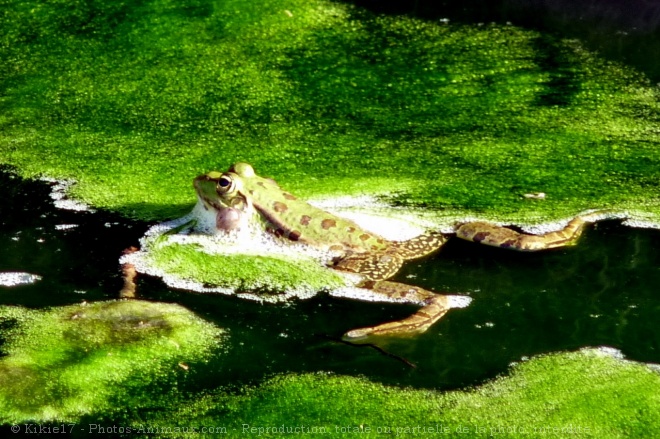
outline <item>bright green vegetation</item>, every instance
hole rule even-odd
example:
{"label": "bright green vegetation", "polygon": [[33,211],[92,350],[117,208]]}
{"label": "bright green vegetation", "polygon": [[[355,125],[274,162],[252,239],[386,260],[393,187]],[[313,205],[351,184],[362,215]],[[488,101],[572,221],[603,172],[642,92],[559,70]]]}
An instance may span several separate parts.
{"label": "bright green vegetation", "polygon": [[346,282],[335,272],[323,267],[316,261],[309,259],[296,259],[273,256],[263,256],[236,254],[209,254],[201,251],[194,245],[169,244],[171,245],[150,246],[147,259],[152,266],[169,274],[179,273],[182,277],[215,287],[229,288],[237,291],[250,292],[257,292],[266,299],[269,295],[297,291],[309,297],[320,291],[343,286]]}
{"label": "bright green vegetation", "polygon": [[[210,395],[186,404],[177,403],[173,411],[134,423],[134,427],[175,427],[171,419],[180,420],[176,425],[197,426],[224,426],[232,438],[244,435],[244,426],[259,428],[302,427],[310,437],[327,437],[329,433],[346,432],[365,437],[383,437],[389,428],[391,435],[436,437],[439,428],[448,437],[455,437],[458,428],[467,437],[520,437],[523,428],[525,437],[591,437],[608,438],[631,437],[651,437],[660,433],[660,374],[643,365],[624,362],[589,351],[540,356],[514,367],[511,374],[472,390],[441,393],[429,390],[398,389],[373,383],[361,378],[327,375],[294,375],[275,378],[258,387],[249,389],[241,396]],[[253,432],[264,437],[281,437],[281,433],[269,434],[265,430]]]}
{"label": "bright green vegetation", "polygon": [[0,359],[0,423],[20,423],[28,420],[39,421],[74,421],[87,414],[103,412],[107,414],[130,407],[137,407],[165,399],[177,389],[177,380],[185,380],[186,374],[193,372],[196,364],[208,358],[212,349],[218,345],[222,331],[178,305],[137,301],[115,301],[63,307],[45,311],[34,311],[13,307],[0,307],[0,320],[3,330],[2,352],[6,355]]}
{"label": "bright green vegetation", "polygon": [[[259,174],[272,176],[284,187],[301,196],[396,191],[396,202],[439,208],[458,215],[470,212],[513,220],[534,217],[550,219],[597,207],[637,207],[658,217],[659,121],[658,89],[633,70],[606,61],[582,49],[580,44],[511,26],[476,26],[445,24],[403,17],[375,16],[346,4],[317,0],[192,1],[149,0],[122,2],[83,0],[42,2],[3,0],[0,18],[0,162],[14,165],[23,176],[47,175],[78,179],[75,195],[90,203],[144,219],[160,219],[184,213],[194,201],[191,178],[210,169],[224,170],[236,160],[251,162]],[[523,193],[546,192],[545,201],[525,200]]]}
{"label": "bright green vegetation", "polygon": [[[128,1],[78,0],[0,0],[0,163],[13,165],[23,177],[43,175],[79,180],[74,195],[94,205],[142,219],[164,219],[188,212],[194,201],[191,178],[210,169],[224,170],[236,160],[251,162],[259,174],[271,176],[297,196],[395,192],[394,202],[443,209],[448,215],[472,213],[515,221],[535,217],[552,220],[588,208],[638,208],[660,221],[659,191],[660,145],[658,89],[637,72],[584,51],[580,44],[511,26],[448,25],[404,17],[375,16],[345,4],[323,0]],[[1,307],[5,356],[0,359],[0,422],[74,420],[88,414],[131,418],[126,407],[161,407],[174,400],[171,411],[141,413],[139,419],[165,425],[188,420],[203,425],[262,426],[274,425],[337,426],[404,427],[447,425],[450,429],[484,427],[589,427],[594,437],[652,437],[660,434],[659,376],[648,369],[585,353],[551,355],[520,364],[511,375],[472,391],[400,390],[345,376],[308,375],[280,377],[240,394],[197,395],[185,405],[175,386],[216,346],[220,331],[177,306],[139,302],[109,302],[41,311]],[[257,274],[264,264],[280,264],[267,258],[243,258],[240,272]],[[202,260],[193,263],[210,276],[227,276]],[[546,192],[544,201],[523,199],[523,193]],[[176,255],[160,254],[160,263],[177,265]],[[300,271],[308,278],[315,271],[305,266]]]}

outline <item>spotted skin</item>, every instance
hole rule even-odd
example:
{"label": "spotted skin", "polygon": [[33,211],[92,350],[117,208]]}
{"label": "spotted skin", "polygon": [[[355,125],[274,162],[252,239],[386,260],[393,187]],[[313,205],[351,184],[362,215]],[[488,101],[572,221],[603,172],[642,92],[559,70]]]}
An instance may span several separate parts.
{"label": "spotted skin", "polygon": [[339,270],[363,274],[362,275],[368,280],[374,281],[387,279],[395,275],[402,266],[405,260],[401,255],[393,251],[386,251],[377,253],[358,253],[340,259],[333,267]]}
{"label": "spotted skin", "polygon": [[274,212],[281,213],[283,213],[287,211],[288,210],[288,206],[284,203],[277,201],[273,203],[273,208]]}
{"label": "spotted skin", "polygon": [[463,224],[457,227],[456,232],[457,237],[467,240],[486,245],[526,252],[536,251],[574,245],[581,235],[585,227],[598,219],[601,213],[579,216],[573,219],[561,230],[540,235],[536,235],[521,233],[508,228],[485,222],[472,222]]}
{"label": "spotted skin", "polygon": [[327,230],[337,226],[337,224],[336,220],[327,218],[321,221],[321,225],[322,229]]}
{"label": "spotted skin", "polygon": [[374,326],[355,329],[347,332],[343,338],[355,341],[373,338],[378,336],[409,335],[425,332],[431,326],[446,314],[451,307],[447,296],[433,293],[417,287],[412,287],[401,283],[386,281],[378,281],[368,285],[373,290],[385,295],[390,298],[420,304],[421,308],[413,314],[403,319]]}
{"label": "spotted skin", "polygon": [[[369,289],[384,298],[421,305],[420,310],[404,319],[375,326],[357,329],[347,332],[345,338],[352,341],[383,335],[400,335],[425,331],[445,314],[450,307],[446,296],[417,287],[387,280],[397,273],[406,261],[426,256],[440,249],[451,235],[430,231],[407,241],[389,241],[362,228],[350,220],[335,216],[311,205],[280,189],[274,180],[258,176],[250,165],[236,162],[226,173],[213,172],[197,177],[194,182],[197,193],[205,208],[223,212],[228,219],[220,225],[227,229],[235,227],[233,222],[234,212],[227,211],[228,206],[235,209],[238,216],[262,224],[264,229],[283,239],[330,251],[336,256],[332,268],[362,275],[361,287]],[[521,251],[534,251],[574,244],[585,226],[598,219],[596,215],[584,215],[571,220],[564,229],[539,236],[526,234],[485,222],[472,222],[458,225],[455,230],[456,236],[478,243]]]}
{"label": "spotted skin", "polygon": [[428,232],[417,237],[407,241],[395,241],[389,242],[390,246],[386,251],[360,253],[347,256],[338,261],[335,266],[336,269],[363,274],[368,280],[376,281],[388,279],[396,274],[402,266],[406,260],[417,259],[428,255],[440,249],[448,239],[447,235],[437,232]]}
{"label": "spotted skin", "polygon": [[393,242],[392,245],[401,256],[406,260],[415,259],[429,255],[443,246],[448,240],[449,236],[435,231],[428,231],[423,234],[406,241],[401,241]]}

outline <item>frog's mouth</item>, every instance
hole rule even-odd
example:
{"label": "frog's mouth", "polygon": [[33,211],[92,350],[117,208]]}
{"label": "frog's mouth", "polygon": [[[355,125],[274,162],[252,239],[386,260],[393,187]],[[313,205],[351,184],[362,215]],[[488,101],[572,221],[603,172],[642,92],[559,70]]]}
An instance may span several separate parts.
{"label": "frog's mouth", "polygon": [[227,204],[219,202],[219,200],[215,199],[210,199],[205,197],[201,194],[198,194],[198,200],[202,203],[206,210],[212,210],[216,212],[219,212],[229,208],[231,207]]}
{"label": "frog's mouth", "polygon": [[233,192],[231,198],[218,188],[218,179],[206,174],[198,177],[193,180],[193,185],[196,191],[199,202],[205,211],[213,215],[214,221],[214,226],[216,231],[230,232],[242,229],[246,225],[250,207],[249,201],[243,195],[238,192]]}

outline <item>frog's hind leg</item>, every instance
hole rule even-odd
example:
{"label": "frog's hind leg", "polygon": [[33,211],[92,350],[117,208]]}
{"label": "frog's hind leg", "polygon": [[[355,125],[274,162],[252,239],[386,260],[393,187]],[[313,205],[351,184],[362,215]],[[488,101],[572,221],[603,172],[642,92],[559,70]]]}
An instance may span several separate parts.
{"label": "frog's hind leg", "polygon": [[347,332],[344,336],[345,340],[352,341],[378,335],[400,335],[424,332],[450,309],[448,297],[416,287],[396,282],[386,281],[400,269],[406,258],[400,254],[399,248],[381,253],[372,253],[354,254],[339,261],[333,268],[340,270],[358,273],[364,276],[365,280],[357,286],[370,290],[377,299],[380,295],[382,300],[422,305],[421,309],[414,314],[404,319],[398,321],[385,323],[377,326],[357,329]]}
{"label": "frog's hind leg", "polygon": [[387,251],[376,253],[357,253],[340,260],[332,267],[338,270],[362,274],[367,279],[376,281],[390,278],[401,268],[404,262],[404,258],[398,253],[394,251]]}
{"label": "frog's hind leg", "polygon": [[384,281],[367,281],[359,286],[370,289],[377,295],[382,295],[385,300],[398,302],[419,304],[423,307],[410,316],[401,320],[384,323],[376,326],[360,328],[349,331],[342,337],[347,341],[356,341],[374,336],[400,336],[425,332],[431,326],[447,313],[451,306],[449,297],[431,292],[424,289],[396,282]]}
{"label": "frog's hind leg", "polygon": [[602,212],[596,212],[591,214],[581,215],[571,220],[563,229],[541,235],[535,235],[518,232],[508,228],[485,222],[471,222],[460,225],[456,231],[456,235],[460,238],[491,246],[506,248],[519,251],[535,251],[573,245],[575,244],[586,226],[602,218]]}
{"label": "frog's hind leg", "polygon": [[392,250],[395,251],[406,260],[415,259],[426,256],[435,251],[440,249],[448,240],[450,236],[436,231],[429,231],[409,240],[392,242]]}

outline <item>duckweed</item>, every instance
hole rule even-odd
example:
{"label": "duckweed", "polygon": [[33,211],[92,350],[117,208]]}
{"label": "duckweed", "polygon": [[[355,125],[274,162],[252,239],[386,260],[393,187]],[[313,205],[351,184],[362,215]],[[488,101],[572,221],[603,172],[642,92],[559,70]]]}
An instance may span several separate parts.
{"label": "duckweed", "polygon": [[176,276],[171,283],[176,286],[178,278],[188,279],[212,288],[226,289],[233,292],[237,291],[255,293],[265,300],[283,300],[285,293],[296,296],[309,297],[321,291],[343,286],[345,283],[338,274],[322,266],[313,259],[295,259],[282,257],[235,254],[211,254],[200,251],[195,245],[172,244],[165,246],[153,246],[146,257],[150,266],[166,274],[166,279],[172,275]]}
{"label": "duckweed", "polygon": [[206,360],[221,339],[222,330],[202,320],[178,305],[138,301],[114,301],[67,306],[44,311],[35,311],[7,306],[0,308],[0,318],[6,342],[1,346],[5,356],[0,359],[0,423],[8,423],[60,421],[74,422],[85,415],[105,411],[122,410],[127,406],[136,407],[162,399],[177,388],[177,380],[182,380],[195,363]]}
{"label": "duckweed", "polygon": [[[371,382],[363,378],[318,374],[279,376],[260,386],[246,389],[244,394],[229,396],[222,394],[210,395],[176,407],[172,413],[162,414],[135,424],[136,429],[146,424],[155,429],[173,427],[172,418],[186,425],[222,426],[235,437],[250,433],[262,437],[279,437],[288,432],[313,437],[341,436],[380,437],[391,435],[407,437],[453,436],[480,437],[598,437],[609,438],[632,437],[649,437],[659,434],[660,409],[660,374],[644,365],[623,362],[595,350],[584,350],[579,352],[554,354],[535,358],[513,367],[511,373],[475,389],[444,392],[395,388]],[[175,437],[193,436],[174,432]]]}
{"label": "duckweed", "polygon": [[[48,176],[78,180],[71,195],[94,205],[145,220],[171,218],[189,210],[194,200],[191,178],[212,168],[222,170],[237,160],[251,162],[260,174],[270,175],[292,192],[305,196],[388,192],[391,203],[441,210],[458,215],[481,214],[509,221],[560,218],[588,208],[640,209],[657,222],[660,149],[658,88],[636,71],[584,50],[580,43],[506,25],[475,26],[375,15],[350,5],[324,0],[189,1],[147,0],[114,3],[99,0],[5,1],[0,19],[0,163],[11,165],[24,177]],[[294,425],[353,429],[374,437],[380,428],[444,427],[485,435],[514,426],[529,429],[532,438],[537,428],[582,428],[574,437],[650,437],[659,434],[658,374],[645,367],[583,352],[544,356],[516,366],[511,375],[471,391],[438,392],[387,387],[361,378],[327,375],[294,375],[279,377],[239,395],[220,392],[183,401],[180,394],[167,411],[143,413],[141,419],[165,426],[173,419],[237,428]],[[4,422],[76,420],[91,414],[139,419],[125,408],[168,404],[168,391],[195,361],[202,361],[217,343],[220,331],[175,305],[134,302],[107,302],[42,311],[2,307],[4,357],[0,361],[0,419]],[[545,200],[525,199],[524,193],[547,193]]]}
{"label": "duckweed", "polygon": [[[251,162],[259,173],[276,178],[285,188],[303,196],[392,192],[391,202],[444,210],[445,214],[482,214],[510,221],[538,218],[548,220],[575,214],[579,210],[604,207],[640,209],[658,220],[659,118],[658,90],[643,75],[584,50],[580,43],[508,25],[464,25],[410,18],[374,15],[355,6],[323,0],[194,1],[184,5],[166,0],[150,0],[116,3],[77,0],[65,3],[7,0],[0,21],[5,32],[0,45],[0,75],[3,92],[0,120],[0,162],[12,165],[26,178],[44,174],[79,180],[72,195],[91,204],[141,219],[161,219],[182,214],[194,203],[191,178],[210,169],[224,170],[235,160]],[[525,199],[524,193],[547,193],[543,201]]]}

